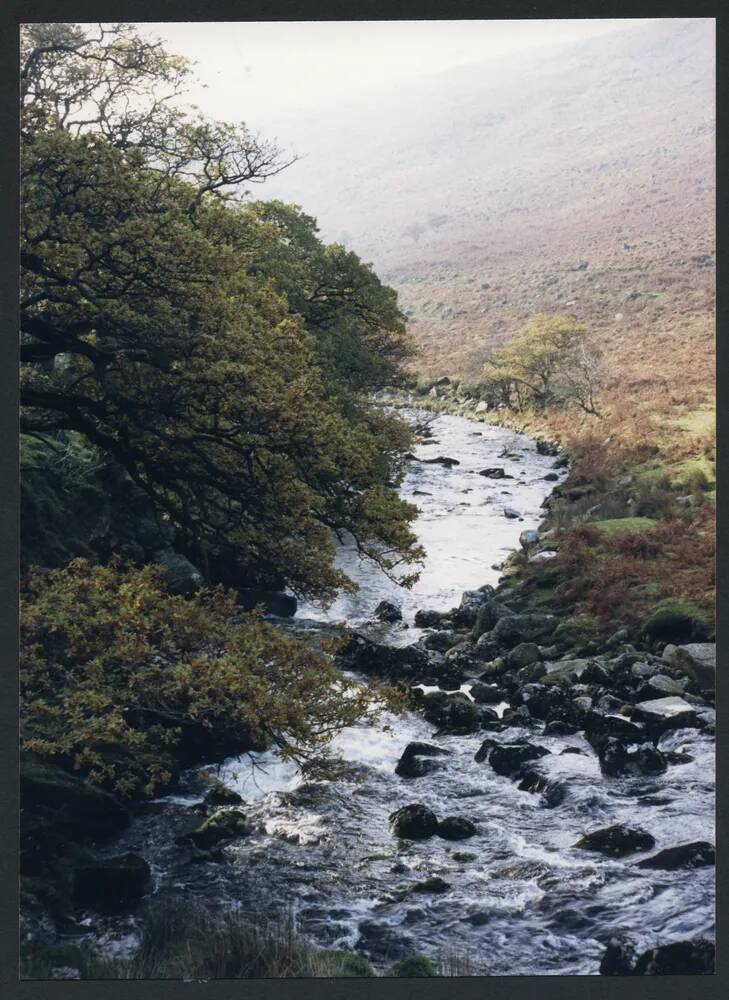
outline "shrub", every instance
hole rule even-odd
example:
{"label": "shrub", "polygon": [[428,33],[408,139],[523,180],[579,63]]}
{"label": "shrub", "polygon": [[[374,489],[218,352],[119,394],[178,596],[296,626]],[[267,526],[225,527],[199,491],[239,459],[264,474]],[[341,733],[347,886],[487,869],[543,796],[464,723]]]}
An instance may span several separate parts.
{"label": "shrub", "polygon": [[387,970],[386,975],[389,977],[406,978],[435,977],[437,973],[431,961],[427,957],[417,954],[405,958],[395,963]]}
{"label": "shrub", "polygon": [[159,567],[125,568],[116,562],[102,568],[79,558],[62,570],[28,572],[23,586],[21,628],[21,735],[24,749],[80,772],[88,780],[123,796],[150,795],[171,782],[172,774],[159,760],[184,752],[186,740],[195,749],[215,747],[225,754],[275,743],[282,757],[313,765],[327,761],[327,746],[337,731],[361,718],[372,721],[384,699],[398,700],[392,688],[361,686],[343,677],[328,658],[282,633],[256,613],[240,614],[231,591],[205,589],[189,599],[169,595],[164,589]]}

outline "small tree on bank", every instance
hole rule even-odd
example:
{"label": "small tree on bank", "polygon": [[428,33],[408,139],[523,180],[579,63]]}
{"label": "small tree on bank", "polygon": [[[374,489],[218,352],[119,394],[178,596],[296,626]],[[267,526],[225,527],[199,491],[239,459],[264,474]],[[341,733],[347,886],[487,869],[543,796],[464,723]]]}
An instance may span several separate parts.
{"label": "small tree on bank", "polygon": [[490,393],[512,409],[522,410],[528,407],[567,406],[573,405],[592,415],[599,415],[596,403],[596,395],[601,385],[603,368],[601,352],[589,338],[584,327],[564,315],[536,315],[518,334],[503,346],[495,349],[484,368],[483,376]]}

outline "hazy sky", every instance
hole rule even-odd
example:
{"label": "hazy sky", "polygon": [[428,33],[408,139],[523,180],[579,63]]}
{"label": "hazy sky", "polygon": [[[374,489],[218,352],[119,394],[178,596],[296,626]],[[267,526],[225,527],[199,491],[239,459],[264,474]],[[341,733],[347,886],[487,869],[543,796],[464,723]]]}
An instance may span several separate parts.
{"label": "hazy sky", "polygon": [[651,19],[602,19],[495,21],[206,22],[169,22],[139,25],[141,31],[163,37],[172,51],[196,60],[195,72],[200,82],[191,88],[191,98],[207,115],[226,120],[245,120],[257,129],[288,118],[298,110],[308,111],[373,88],[396,87],[400,82],[465,64],[539,47],[550,47],[606,33]]}

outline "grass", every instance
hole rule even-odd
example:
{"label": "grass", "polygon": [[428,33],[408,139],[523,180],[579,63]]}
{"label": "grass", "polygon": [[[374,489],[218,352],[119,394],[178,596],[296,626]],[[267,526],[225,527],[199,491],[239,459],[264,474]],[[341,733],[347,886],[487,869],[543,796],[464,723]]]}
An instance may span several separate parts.
{"label": "grass", "polygon": [[645,517],[621,517],[591,522],[595,527],[608,534],[615,534],[621,532],[637,532],[645,530],[653,526],[656,522],[655,518]]}

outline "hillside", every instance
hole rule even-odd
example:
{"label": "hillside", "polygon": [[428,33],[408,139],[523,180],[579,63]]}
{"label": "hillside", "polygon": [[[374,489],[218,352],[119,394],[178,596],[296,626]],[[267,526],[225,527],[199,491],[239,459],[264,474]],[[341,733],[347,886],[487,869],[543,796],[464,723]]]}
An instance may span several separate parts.
{"label": "hillside", "polygon": [[267,186],[267,193],[305,203],[318,217],[325,236],[351,244],[397,289],[420,347],[417,372],[476,378],[489,347],[511,336],[533,312],[568,312],[597,332],[622,388],[632,394],[673,392],[675,401],[692,405],[704,396],[713,376],[714,207],[714,29],[711,20],[666,19],[526,58],[493,61],[427,77],[408,87],[318,121],[297,118],[287,133],[304,158]]}

